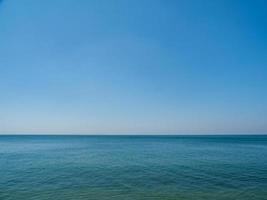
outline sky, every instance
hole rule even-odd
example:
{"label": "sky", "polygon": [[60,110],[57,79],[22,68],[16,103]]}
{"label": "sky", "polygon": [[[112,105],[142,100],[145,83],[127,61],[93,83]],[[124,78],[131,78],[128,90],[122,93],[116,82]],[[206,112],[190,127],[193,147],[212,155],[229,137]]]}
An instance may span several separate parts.
{"label": "sky", "polygon": [[45,0],[0,0],[0,134],[46,133],[67,134],[150,134],[249,133],[258,134],[267,132],[267,1],[263,0],[138,0]]}

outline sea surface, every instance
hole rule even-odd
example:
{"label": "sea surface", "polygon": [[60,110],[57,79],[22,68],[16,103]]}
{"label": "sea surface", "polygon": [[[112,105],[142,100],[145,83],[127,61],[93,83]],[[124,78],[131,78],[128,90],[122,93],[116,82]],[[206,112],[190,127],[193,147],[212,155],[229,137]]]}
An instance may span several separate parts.
{"label": "sea surface", "polygon": [[0,136],[0,200],[138,200],[149,199],[158,200],[262,200],[267,200],[267,136],[256,136]]}

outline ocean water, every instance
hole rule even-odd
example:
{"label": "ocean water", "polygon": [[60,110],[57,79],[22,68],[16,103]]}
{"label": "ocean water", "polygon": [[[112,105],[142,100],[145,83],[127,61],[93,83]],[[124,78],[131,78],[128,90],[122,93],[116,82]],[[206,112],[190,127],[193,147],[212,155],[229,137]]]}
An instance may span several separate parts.
{"label": "ocean water", "polygon": [[179,200],[267,200],[267,136],[0,136],[0,200],[114,200],[140,200],[144,199]]}

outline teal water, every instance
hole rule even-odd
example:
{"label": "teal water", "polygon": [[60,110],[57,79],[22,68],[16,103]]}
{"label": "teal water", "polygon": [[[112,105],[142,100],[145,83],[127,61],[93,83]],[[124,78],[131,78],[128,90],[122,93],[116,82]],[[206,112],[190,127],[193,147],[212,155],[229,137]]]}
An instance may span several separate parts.
{"label": "teal water", "polygon": [[180,200],[262,200],[267,199],[267,136],[0,136],[0,200],[7,200],[92,200],[140,200],[145,199]]}

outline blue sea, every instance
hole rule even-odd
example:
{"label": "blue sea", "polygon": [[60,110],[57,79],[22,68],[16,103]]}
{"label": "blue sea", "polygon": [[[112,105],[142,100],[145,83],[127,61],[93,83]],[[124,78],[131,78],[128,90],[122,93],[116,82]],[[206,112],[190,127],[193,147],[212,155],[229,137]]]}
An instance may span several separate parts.
{"label": "blue sea", "polygon": [[154,200],[252,200],[267,200],[267,136],[243,136],[0,136],[0,200],[141,200],[145,199]]}

